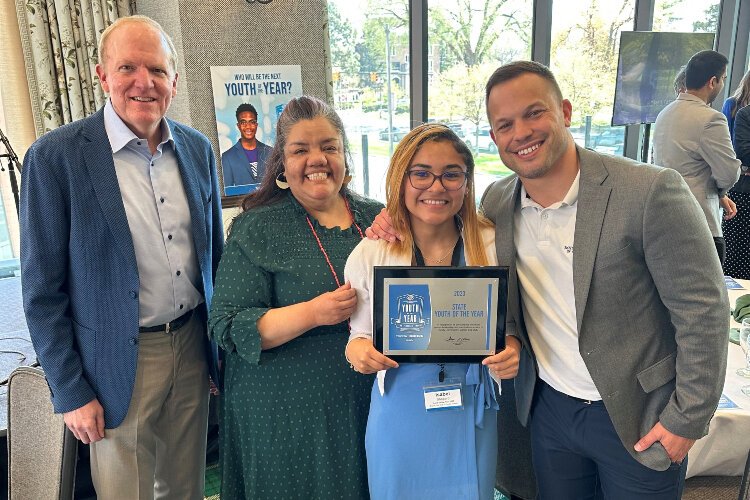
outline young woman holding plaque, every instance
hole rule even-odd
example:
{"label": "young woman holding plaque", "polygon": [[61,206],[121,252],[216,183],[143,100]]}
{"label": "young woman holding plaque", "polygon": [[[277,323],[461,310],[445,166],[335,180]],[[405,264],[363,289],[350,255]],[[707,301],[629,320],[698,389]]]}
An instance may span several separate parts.
{"label": "young woman holding plaque", "polygon": [[[480,266],[496,264],[493,226],[476,212],[473,177],[474,163],[470,150],[449,128],[441,124],[429,123],[417,127],[401,140],[392,158],[386,180],[387,209],[396,230],[405,237],[396,242],[364,240],[355,248],[346,263],[345,278],[357,292],[357,306],[350,320],[350,338],[346,348],[346,356],[355,371],[365,374],[378,373],[372,392],[366,435],[366,448],[370,494],[376,500],[401,498],[418,499],[450,498],[493,499],[497,449],[497,403],[494,383],[490,375],[496,379],[513,377],[517,373],[519,344],[515,338],[507,338],[509,348],[478,363],[406,363],[398,364],[375,349],[372,342],[372,310],[373,266]],[[425,392],[441,386],[450,394],[452,408],[436,411],[426,401]]]}

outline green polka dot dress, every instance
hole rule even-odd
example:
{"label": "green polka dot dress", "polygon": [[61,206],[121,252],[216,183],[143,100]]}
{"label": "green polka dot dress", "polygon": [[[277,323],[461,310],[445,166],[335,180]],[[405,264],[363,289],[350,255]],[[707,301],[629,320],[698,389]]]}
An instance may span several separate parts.
{"label": "green polka dot dress", "polygon": [[[373,379],[351,371],[343,355],[348,336],[348,322],[316,328],[281,346],[262,351],[256,322],[267,310],[309,300],[338,286],[305,218],[306,212],[290,194],[286,200],[270,206],[253,209],[235,219],[218,271],[209,327],[212,336],[226,352],[221,414],[221,435],[222,499],[368,499],[368,490],[364,438]],[[361,239],[356,227],[328,229],[310,219],[340,279],[348,256]],[[356,222],[362,230],[368,226],[383,205],[352,195],[348,200]]]}

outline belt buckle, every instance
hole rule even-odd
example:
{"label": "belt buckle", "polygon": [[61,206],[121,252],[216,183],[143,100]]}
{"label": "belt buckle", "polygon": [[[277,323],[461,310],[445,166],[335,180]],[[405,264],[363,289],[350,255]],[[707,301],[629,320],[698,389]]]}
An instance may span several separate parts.
{"label": "belt buckle", "polygon": [[170,334],[171,330],[171,322],[167,322],[165,325],[165,334]]}

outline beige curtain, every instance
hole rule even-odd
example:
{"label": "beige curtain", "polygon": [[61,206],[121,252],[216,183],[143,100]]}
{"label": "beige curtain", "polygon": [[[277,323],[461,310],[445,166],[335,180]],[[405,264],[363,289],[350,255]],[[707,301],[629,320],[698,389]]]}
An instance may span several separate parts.
{"label": "beige curtain", "polygon": [[133,13],[135,2],[128,0],[15,0],[35,129],[38,136],[61,125],[83,118],[91,114],[104,104],[105,98],[95,71],[98,60],[98,40],[102,31],[115,20]]}

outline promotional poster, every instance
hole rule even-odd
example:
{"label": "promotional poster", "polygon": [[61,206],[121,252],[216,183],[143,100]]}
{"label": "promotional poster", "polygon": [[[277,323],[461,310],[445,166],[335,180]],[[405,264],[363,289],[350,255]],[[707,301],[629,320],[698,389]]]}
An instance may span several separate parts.
{"label": "promotional poster", "polygon": [[277,66],[211,66],[211,75],[219,145],[221,156],[219,167],[224,196],[237,196],[244,195],[258,188],[264,176],[266,164],[275,140],[275,127],[279,116],[290,99],[302,95],[301,69],[300,65],[281,65]]}

